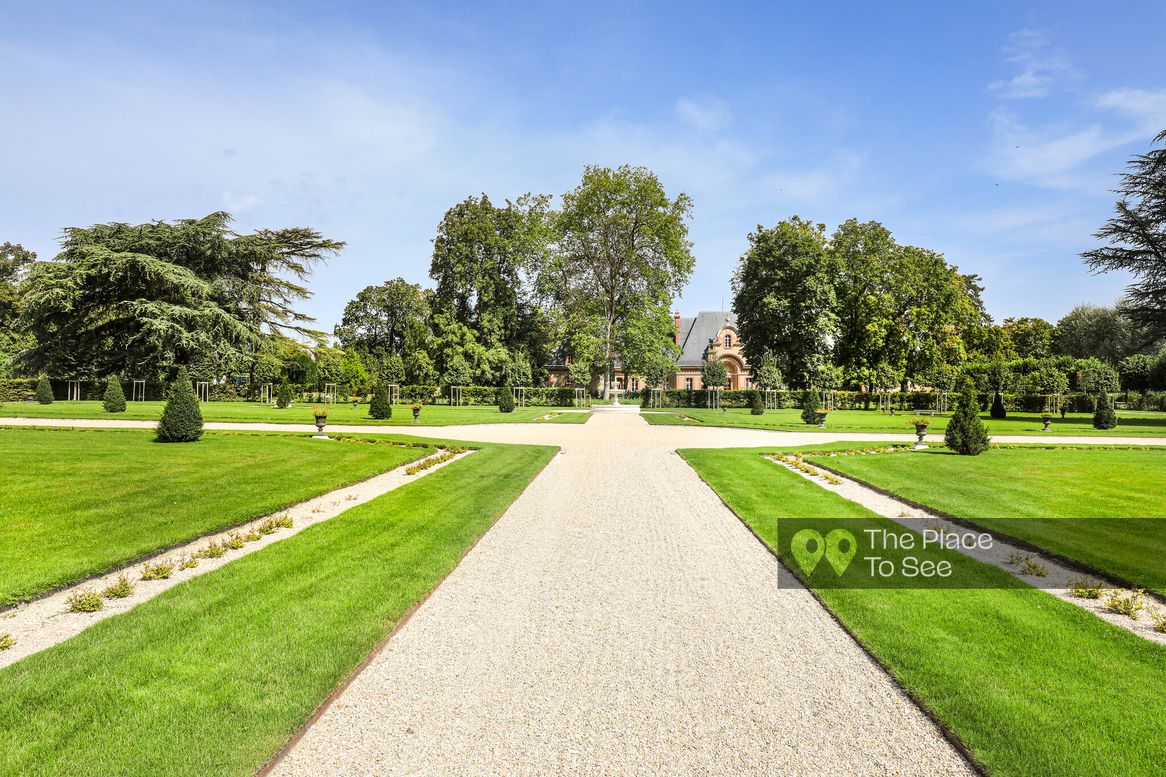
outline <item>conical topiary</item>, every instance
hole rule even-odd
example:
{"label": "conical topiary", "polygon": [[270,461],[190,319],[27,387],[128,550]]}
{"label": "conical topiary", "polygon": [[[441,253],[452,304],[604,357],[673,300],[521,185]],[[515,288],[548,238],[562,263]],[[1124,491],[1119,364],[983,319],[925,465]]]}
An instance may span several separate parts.
{"label": "conical topiary", "polygon": [[765,410],[762,397],[760,392],[756,390],[750,391],[751,413],[753,415],[763,415]]}
{"label": "conical topiary", "polygon": [[285,378],[279,385],[276,396],[276,404],[278,409],[287,409],[292,403],[292,388]]}
{"label": "conical topiary", "polygon": [[182,368],[169,389],[166,403],[160,420],[157,427],[156,439],[161,442],[193,442],[199,440],[203,433],[203,421],[196,396],[186,369]]}
{"label": "conical topiary", "polygon": [[39,404],[52,404],[54,400],[51,384],[47,376],[42,375],[39,380],[36,387],[36,398]]}
{"label": "conical topiary", "polygon": [[369,409],[369,415],[371,418],[384,420],[392,417],[392,408],[390,403],[389,390],[387,385],[382,381],[375,386],[373,395],[370,402]]}
{"label": "conical topiary", "polygon": [[1003,400],[1002,395],[998,390],[994,394],[990,410],[990,417],[993,419],[1005,419],[1007,416],[1007,412]]}
{"label": "conical topiary", "polygon": [[955,412],[949,422],[945,434],[945,443],[951,449],[962,455],[977,455],[987,450],[989,443],[987,429],[979,416],[979,402],[973,385],[970,380],[965,382],[963,389],[957,399]]}
{"label": "conical topiary", "polygon": [[103,397],[103,407],[106,412],[113,413],[118,413],[126,411],[126,401],[122,387],[119,379],[114,376],[110,376],[107,381],[107,385]]}
{"label": "conical topiary", "polygon": [[819,422],[818,418],[819,412],[819,399],[817,391],[811,389],[803,392],[802,399],[802,412],[801,417],[804,423],[811,425],[817,425]]}
{"label": "conical topiary", "polygon": [[510,413],[514,411],[515,405],[511,386],[505,385],[499,389],[499,411],[502,413]]}
{"label": "conical topiary", "polygon": [[1100,430],[1114,429],[1117,425],[1117,416],[1106,392],[1102,391],[1097,396],[1095,400],[1095,406],[1093,418],[1093,426]]}

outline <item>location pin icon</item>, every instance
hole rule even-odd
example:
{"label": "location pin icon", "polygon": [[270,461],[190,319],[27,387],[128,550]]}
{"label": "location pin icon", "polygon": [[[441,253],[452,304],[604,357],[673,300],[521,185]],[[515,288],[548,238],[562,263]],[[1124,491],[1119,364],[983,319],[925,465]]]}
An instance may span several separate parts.
{"label": "location pin icon", "polygon": [[819,532],[813,529],[803,529],[794,534],[791,540],[791,551],[796,561],[806,576],[811,575],[825,552],[826,546],[822,536]]}
{"label": "location pin icon", "polygon": [[857,551],[857,544],[853,535],[849,531],[842,529],[835,529],[828,533],[825,543],[825,552],[826,558],[838,576],[842,576],[850,564]]}

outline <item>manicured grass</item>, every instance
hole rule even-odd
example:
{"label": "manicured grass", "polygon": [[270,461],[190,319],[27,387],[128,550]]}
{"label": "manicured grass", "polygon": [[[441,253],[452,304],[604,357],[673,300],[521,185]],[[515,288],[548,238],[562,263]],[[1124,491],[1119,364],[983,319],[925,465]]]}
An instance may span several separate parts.
{"label": "manicured grass", "polygon": [[[642,411],[642,417],[651,424],[694,425],[752,428],[805,432],[844,432],[914,434],[914,426],[909,423],[912,413],[899,412],[894,416],[874,410],[838,410],[829,412],[825,429],[803,423],[798,409],[769,410],[760,416],[753,416],[748,409],[713,410],[698,408],[671,408],[658,411]],[[1092,414],[1070,413],[1065,419],[1055,418],[1048,434],[1070,436],[1145,436],[1166,437],[1166,413],[1152,413],[1118,410],[1119,425],[1113,430],[1097,430],[1092,425]],[[1007,419],[993,421],[985,412],[982,417],[993,435],[1040,435],[1043,426],[1038,413],[1010,413]],[[943,433],[948,420],[947,415],[935,415],[929,433]],[[679,416],[686,416],[695,420],[685,420]]]}
{"label": "manicured grass", "polygon": [[[1005,572],[950,552],[930,550],[916,555],[952,561],[958,575],[982,587],[975,589],[819,589],[815,593],[897,679],[957,735],[994,776],[1061,777],[1105,774],[1137,776],[1160,773],[1166,760],[1166,739],[1162,735],[1162,720],[1166,719],[1166,648],[1119,629],[1074,606],[1035,589],[1019,589]],[[778,517],[832,518],[852,516],[863,509],[763,459],[756,450],[685,450],[680,453],[746,523],[776,550]],[[871,527],[902,528],[885,519],[869,517]]]}
{"label": "manicured grass", "polygon": [[317,441],[304,435],[208,433],[198,443],[170,444],[155,443],[151,431],[0,428],[0,471],[4,472],[0,505],[0,606],[9,605],[37,594],[109,570],[158,550],[268,514],[306,499],[393,468],[431,453],[434,449]]}
{"label": "manicured grass", "polygon": [[1031,543],[1139,585],[1166,592],[1166,450],[1158,448],[1112,450],[1028,447],[995,449],[974,457],[961,457],[941,448],[874,456],[840,456],[810,459],[914,501]]}
{"label": "manicured grass", "polygon": [[418,600],[439,582],[554,455],[554,448],[526,446],[484,446],[481,450],[426,477],[212,572],[181,584],[124,614],[101,622],[71,640],[0,670],[0,773],[18,775],[250,775],[273,754]]}
{"label": "manicured grass", "polygon": [[[434,426],[470,424],[531,422],[546,423],[586,423],[589,413],[563,412],[569,408],[519,407],[513,413],[503,414],[495,406],[472,406],[424,405],[418,424]],[[106,413],[100,401],[67,402],[61,401],[48,405],[24,402],[3,404],[0,408],[0,417],[158,420],[161,415],[163,402],[128,402],[125,413]],[[268,404],[252,402],[209,402],[199,404],[205,422],[251,422],[305,424],[313,424],[312,404],[298,403],[289,408],[280,409]],[[411,410],[408,405],[394,405],[392,418],[383,420],[369,418],[369,404],[361,404],[354,410],[350,404],[339,403],[330,407],[329,424],[393,425],[414,426]],[[558,414],[547,421],[535,420],[551,414]]]}

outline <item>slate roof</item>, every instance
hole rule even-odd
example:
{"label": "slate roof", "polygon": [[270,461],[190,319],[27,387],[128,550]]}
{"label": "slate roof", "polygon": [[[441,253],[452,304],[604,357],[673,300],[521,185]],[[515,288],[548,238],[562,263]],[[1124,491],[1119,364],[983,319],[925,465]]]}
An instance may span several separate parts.
{"label": "slate roof", "polygon": [[706,349],[722,327],[727,324],[735,328],[737,324],[735,315],[730,311],[700,311],[696,317],[684,317],[680,318],[679,342],[682,352],[677,361],[678,365],[684,367],[698,367],[702,365]]}

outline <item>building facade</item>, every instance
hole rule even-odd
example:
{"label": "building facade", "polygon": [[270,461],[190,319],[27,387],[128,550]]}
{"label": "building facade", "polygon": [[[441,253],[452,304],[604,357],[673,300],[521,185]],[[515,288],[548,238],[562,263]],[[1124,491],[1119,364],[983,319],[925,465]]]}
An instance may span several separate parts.
{"label": "building facade", "polygon": [[[728,375],[728,389],[738,390],[753,387],[749,365],[743,352],[735,318],[731,311],[700,311],[695,317],[683,317],[675,311],[673,338],[681,353],[676,360],[677,374],[669,381],[669,388],[696,390],[704,388],[700,371],[705,360],[720,361],[725,365]],[[645,387],[643,375],[627,375],[617,363],[614,376],[616,386],[630,392],[638,392]],[[566,362],[557,360],[548,366],[548,386],[569,386]],[[588,388],[595,392],[601,390],[601,378],[596,378]]]}

